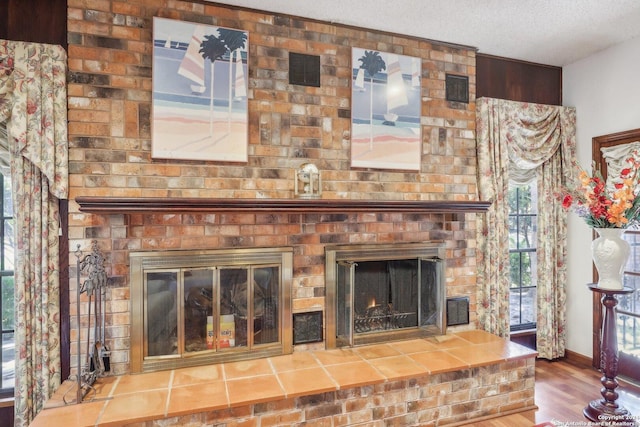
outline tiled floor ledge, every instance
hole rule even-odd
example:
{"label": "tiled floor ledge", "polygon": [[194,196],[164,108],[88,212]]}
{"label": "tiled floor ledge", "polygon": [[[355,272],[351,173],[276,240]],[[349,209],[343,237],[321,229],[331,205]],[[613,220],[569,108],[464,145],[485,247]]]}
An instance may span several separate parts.
{"label": "tiled floor ledge", "polygon": [[535,351],[482,331],[464,331],[443,336],[336,350],[299,352],[270,358],[143,374],[100,378],[96,383],[96,394],[92,401],[77,405],[62,405],[62,395],[75,385],[66,381],[30,426],[199,426],[254,427],[277,426],[451,426],[534,408]]}

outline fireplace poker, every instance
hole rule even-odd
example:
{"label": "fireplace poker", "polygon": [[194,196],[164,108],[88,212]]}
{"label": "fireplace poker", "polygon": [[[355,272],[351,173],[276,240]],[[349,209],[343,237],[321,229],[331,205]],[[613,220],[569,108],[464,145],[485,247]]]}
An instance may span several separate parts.
{"label": "fireplace poker", "polygon": [[100,353],[101,344],[99,332],[100,330],[99,325],[100,315],[99,311],[101,311],[100,300],[101,300],[100,291],[97,287],[93,290],[97,293],[94,301],[95,309],[94,339],[94,345],[91,347],[91,351],[89,360],[90,372],[96,372],[97,376],[98,375],[105,370],[101,360]]}
{"label": "fireplace poker", "polygon": [[80,271],[79,258],[81,253],[79,244],[75,253],[76,257],[77,282],[76,303],[76,312],[78,332],[77,337],[77,368],[78,372],[76,376],[77,376],[77,384],[76,403],[80,403],[83,397],[82,392],[81,360],[81,351],[80,316],[80,303],[81,299],[80,296],[81,292],[80,275]]}
{"label": "fireplace poker", "polygon": [[110,372],[110,352],[109,348],[106,343],[105,338],[106,333],[105,329],[106,327],[105,322],[106,300],[106,285],[102,287],[101,304],[101,346],[100,353],[104,370],[103,372]]}
{"label": "fireplace poker", "polygon": [[110,353],[108,348],[105,343],[105,330],[106,288],[105,283],[99,281],[96,288],[94,289],[96,293],[95,306],[95,313],[96,319],[94,331],[94,344],[91,361],[91,371],[94,371],[99,376],[110,370]]}

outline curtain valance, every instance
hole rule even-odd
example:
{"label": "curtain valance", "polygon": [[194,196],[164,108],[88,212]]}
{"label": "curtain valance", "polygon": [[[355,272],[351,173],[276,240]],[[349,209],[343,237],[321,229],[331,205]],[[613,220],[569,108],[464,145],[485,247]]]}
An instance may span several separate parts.
{"label": "curtain valance", "polygon": [[61,200],[68,197],[68,152],[66,78],[67,60],[66,52],[61,46],[5,40],[0,40],[0,121],[7,121],[7,129],[10,140],[8,145],[13,155],[22,155],[47,177],[51,194]]}
{"label": "curtain valance", "polygon": [[520,102],[489,98],[479,98],[477,102],[478,115],[488,117],[488,126],[478,127],[478,139],[488,138],[490,132],[498,140],[507,142],[506,151],[509,161],[508,173],[509,179],[518,183],[527,183],[535,178],[535,170],[545,162],[549,160],[560,147],[567,145],[567,138],[575,137],[567,133],[567,129],[573,129],[575,125],[575,108]]}

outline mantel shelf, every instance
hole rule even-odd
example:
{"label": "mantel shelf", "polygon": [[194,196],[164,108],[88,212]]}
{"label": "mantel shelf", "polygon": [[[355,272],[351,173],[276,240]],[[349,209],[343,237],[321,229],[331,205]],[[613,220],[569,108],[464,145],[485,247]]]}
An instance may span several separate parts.
{"label": "mantel shelf", "polygon": [[255,213],[259,212],[268,213],[344,213],[373,212],[382,213],[386,212],[405,213],[482,213],[487,211],[491,203],[484,201],[415,201],[328,199],[244,199],[222,198],[213,199],[197,198],[125,198],[84,196],[75,198],[81,212],[101,214],[164,213],[191,213],[244,212]]}

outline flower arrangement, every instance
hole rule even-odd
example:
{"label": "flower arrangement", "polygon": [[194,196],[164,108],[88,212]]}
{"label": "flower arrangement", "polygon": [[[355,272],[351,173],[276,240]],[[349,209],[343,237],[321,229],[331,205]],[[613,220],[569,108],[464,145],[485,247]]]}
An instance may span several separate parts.
{"label": "flower arrangement", "polygon": [[592,177],[582,169],[579,176],[579,185],[573,190],[568,190],[563,197],[562,204],[565,209],[573,207],[575,211],[590,227],[599,228],[627,228],[640,223],[640,153],[635,150],[626,161],[628,166],[622,168],[619,176],[612,178],[611,189],[607,190],[607,184],[598,170],[593,166],[594,173]]}

